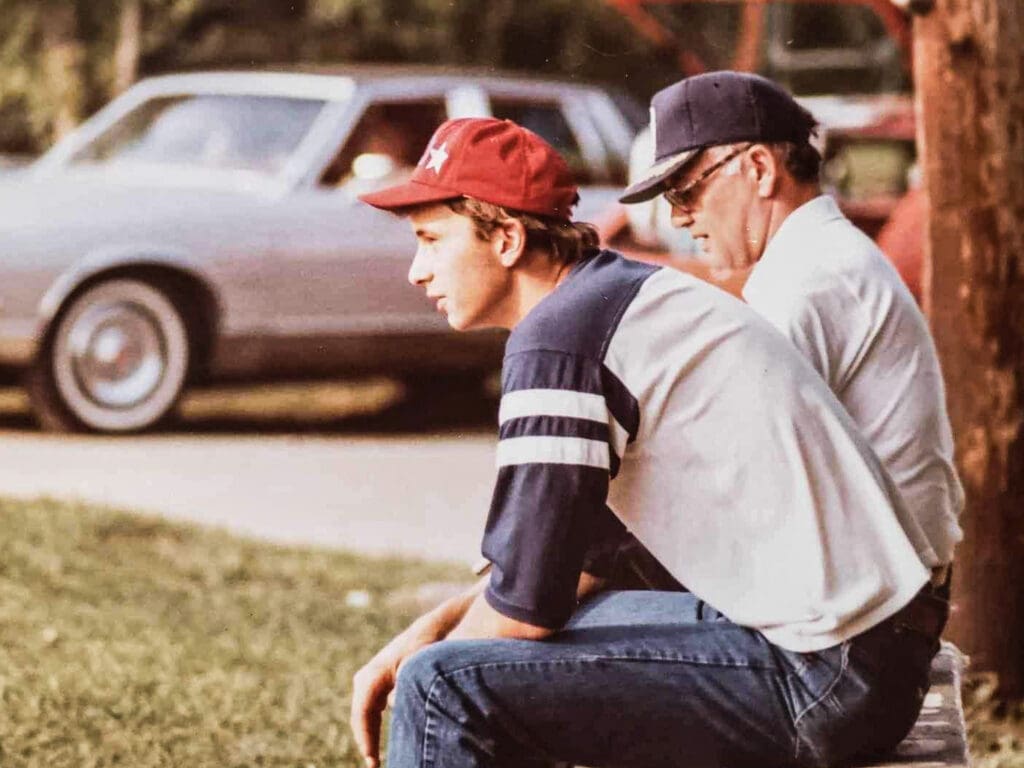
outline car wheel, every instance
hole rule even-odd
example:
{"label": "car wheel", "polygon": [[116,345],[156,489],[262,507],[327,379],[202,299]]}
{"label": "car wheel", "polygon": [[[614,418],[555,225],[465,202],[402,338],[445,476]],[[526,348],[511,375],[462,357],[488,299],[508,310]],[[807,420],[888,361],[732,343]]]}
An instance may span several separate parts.
{"label": "car wheel", "polygon": [[151,427],[167,416],[178,400],[186,381],[190,360],[189,332],[179,309],[167,294],[147,282],[123,277],[96,284],[75,297],[59,316],[54,329],[29,375],[28,388],[33,409],[44,428],[54,431],[136,432]]}

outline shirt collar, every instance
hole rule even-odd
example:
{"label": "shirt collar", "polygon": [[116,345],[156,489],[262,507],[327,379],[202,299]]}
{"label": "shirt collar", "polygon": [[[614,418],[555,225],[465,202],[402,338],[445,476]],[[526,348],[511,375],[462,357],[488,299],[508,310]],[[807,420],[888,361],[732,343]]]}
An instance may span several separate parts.
{"label": "shirt collar", "polygon": [[812,228],[843,215],[832,195],[822,194],[805,203],[790,213],[767,244],[761,259],[754,266],[752,274],[765,262],[780,258],[794,247],[798,247],[806,228]]}

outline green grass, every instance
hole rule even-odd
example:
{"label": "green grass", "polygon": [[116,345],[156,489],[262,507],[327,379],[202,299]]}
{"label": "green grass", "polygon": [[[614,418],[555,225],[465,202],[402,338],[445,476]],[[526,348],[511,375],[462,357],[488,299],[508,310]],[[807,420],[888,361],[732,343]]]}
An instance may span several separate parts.
{"label": "green grass", "polygon": [[[466,578],[464,567],[386,559],[369,559],[343,553],[271,546],[204,529],[92,507],[47,501],[0,501],[0,767],[21,767],[284,766],[359,766],[347,727],[349,681],[356,668],[434,598]],[[995,700],[991,678],[975,674],[964,685],[971,744],[976,768],[1024,768],[1024,706]]]}
{"label": "green grass", "polygon": [[346,723],[351,674],[422,607],[396,596],[413,594],[412,586],[465,578],[465,568],[392,559],[369,559],[341,553],[270,546],[211,531],[98,508],[48,502],[0,502],[0,767],[88,766],[346,766],[358,764]]}
{"label": "green grass", "polygon": [[1024,768],[1024,701],[1007,701],[996,698],[997,678],[991,673],[977,673],[967,675],[964,687],[964,697],[965,713],[968,724],[969,742],[973,768]]}

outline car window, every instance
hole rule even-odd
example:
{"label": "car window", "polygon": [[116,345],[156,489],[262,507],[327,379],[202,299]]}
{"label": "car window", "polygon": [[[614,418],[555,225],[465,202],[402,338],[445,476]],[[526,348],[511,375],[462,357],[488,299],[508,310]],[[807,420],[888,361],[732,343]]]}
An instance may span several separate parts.
{"label": "car window", "polygon": [[823,164],[823,184],[843,201],[856,201],[869,200],[878,196],[900,196],[906,192],[914,164],[915,154],[913,141],[891,139],[883,137],[840,137],[829,142]]}
{"label": "car window", "polygon": [[344,144],[321,177],[321,185],[334,186],[355,179],[368,182],[376,182],[392,176],[411,172],[424,152],[435,130],[448,116],[443,98],[429,100],[375,103],[368,106],[353,128]]}
{"label": "car window", "polygon": [[324,105],[322,100],[297,98],[206,94],[165,96],[148,100],[124,116],[95,139],[76,152],[71,159],[73,164],[131,162],[264,172],[272,175],[282,168],[305,136]]}
{"label": "car window", "polygon": [[491,106],[493,117],[511,120],[539,135],[555,148],[567,161],[575,177],[577,184],[591,183],[593,175],[590,171],[581,148],[564,114],[560,104],[499,97],[492,97]]}
{"label": "car window", "polygon": [[910,79],[897,43],[889,34],[882,19],[867,5],[817,2],[795,3],[770,3],[766,8],[766,46],[762,73],[781,82],[796,94],[887,93],[909,91]]}

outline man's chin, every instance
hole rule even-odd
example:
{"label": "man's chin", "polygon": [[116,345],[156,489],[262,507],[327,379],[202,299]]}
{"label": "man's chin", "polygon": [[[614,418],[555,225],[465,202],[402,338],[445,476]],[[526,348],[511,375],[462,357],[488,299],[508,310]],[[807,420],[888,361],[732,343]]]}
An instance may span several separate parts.
{"label": "man's chin", "polygon": [[701,263],[712,270],[730,269],[730,265],[725,260],[711,252],[702,248],[697,250],[696,257]]}
{"label": "man's chin", "polygon": [[457,315],[448,314],[446,317],[448,323],[451,328],[456,331],[462,331],[471,330],[470,323],[464,318],[462,318]]}

